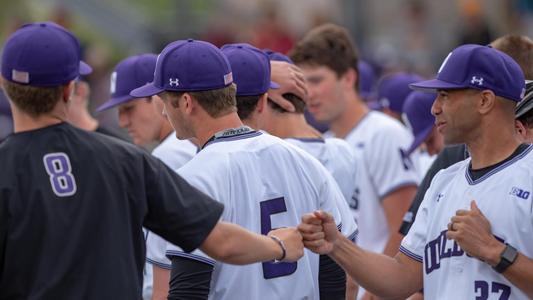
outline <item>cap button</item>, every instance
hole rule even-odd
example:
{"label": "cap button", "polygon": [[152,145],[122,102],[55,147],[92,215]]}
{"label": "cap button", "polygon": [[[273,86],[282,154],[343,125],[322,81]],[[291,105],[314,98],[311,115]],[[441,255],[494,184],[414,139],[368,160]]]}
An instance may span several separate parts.
{"label": "cap button", "polygon": [[41,27],[46,27],[46,24],[45,23],[41,23],[40,26]]}
{"label": "cap button", "polygon": [[195,39],[189,39],[186,41],[191,42],[195,41],[193,40]]}

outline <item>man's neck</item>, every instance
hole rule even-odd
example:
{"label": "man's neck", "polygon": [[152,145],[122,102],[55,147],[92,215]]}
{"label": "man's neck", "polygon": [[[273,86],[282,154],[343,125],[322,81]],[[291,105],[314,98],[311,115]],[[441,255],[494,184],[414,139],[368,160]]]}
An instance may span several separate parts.
{"label": "man's neck", "polygon": [[12,103],[12,110],[14,130],[15,133],[33,130],[43,128],[63,122],[66,120],[65,114],[53,112],[35,117],[31,116],[26,113],[19,111]]}
{"label": "man's neck", "polygon": [[207,120],[202,120],[201,124],[197,124],[199,125],[196,131],[196,136],[199,144],[204,146],[206,142],[218,132],[228,129],[233,128],[237,128],[243,126],[243,124],[236,112],[233,112],[217,118],[211,118]]}
{"label": "man's neck", "polygon": [[295,113],[273,113],[273,121],[269,129],[269,133],[280,138],[321,138],[322,136],[320,132],[319,132],[307,123],[303,114]]}
{"label": "man's neck", "polygon": [[513,126],[492,126],[490,130],[485,130],[486,134],[481,134],[478,138],[466,143],[469,152],[472,159],[471,163],[474,170],[480,169],[494,165],[508,158],[517,148],[522,143],[516,134]]}
{"label": "man's neck", "polygon": [[341,138],[345,138],[348,134],[364,117],[369,111],[368,107],[356,95],[355,99],[348,104],[346,108],[342,113],[337,119],[330,123],[330,129],[336,137]]}

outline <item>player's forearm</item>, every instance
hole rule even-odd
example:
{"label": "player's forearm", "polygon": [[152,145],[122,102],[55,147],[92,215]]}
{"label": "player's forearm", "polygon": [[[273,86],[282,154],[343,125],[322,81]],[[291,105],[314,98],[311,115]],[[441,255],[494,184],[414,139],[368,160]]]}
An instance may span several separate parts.
{"label": "player's forearm", "polygon": [[244,264],[248,264],[260,261],[268,261],[273,260],[282,256],[282,250],[280,246],[269,237],[252,233],[236,225],[224,222],[219,222],[202,245],[201,249],[210,256],[215,259],[226,263],[239,265]]}
{"label": "player's forearm", "polygon": [[406,298],[421,288],[421,280],[415,279],[408,269],[400,263],[397,259],[384,255],[365,251],[340,235],[333,250],[330,255],[338,264],[342,266],[345,270],[356,282],[369,291],[374,294],[384,298],[402,297]]}

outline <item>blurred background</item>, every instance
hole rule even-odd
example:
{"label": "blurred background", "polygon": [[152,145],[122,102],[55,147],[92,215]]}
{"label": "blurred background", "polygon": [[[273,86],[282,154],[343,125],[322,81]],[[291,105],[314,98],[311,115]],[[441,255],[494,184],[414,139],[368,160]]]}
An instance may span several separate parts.
{"label": "blurred background", "polygon": [[[94,72],[85,79],[91,86],[89,108],[91,112],[109,98],[109,76],[115,64],[126,56],[147,52],[159,53],[166,44],[177,39],[194,38],[210,41],[218,46],[234,42],[248,42],[260,48],[267,48],[285,53],[311,28],[325,22],[332,22],[345,26],[350,30],[362,58],[370,64],[377,75],[396,70],[409,71],[431,77],[442,60],[453,47],[465,43],[487,44],[495,38],[508,33],[515,33],[533,36],[533,0],[452,0],[442,1],[418,0],[183,0],[0,0],[0,18],[3,22],[0,37],[2,43],[9,34],[25,22],[52,20],[72,30],[82,41],[84,59],[93,67]],[[116,126],[117,112],[112,110],[95,116],[104,124]]]}

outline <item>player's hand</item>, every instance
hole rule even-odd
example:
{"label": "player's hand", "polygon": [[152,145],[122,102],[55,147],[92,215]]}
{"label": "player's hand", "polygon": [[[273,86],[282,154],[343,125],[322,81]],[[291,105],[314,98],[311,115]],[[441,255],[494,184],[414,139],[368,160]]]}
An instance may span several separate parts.
{"label": "player's hand", "polygon": [[280,89],[269,89],[268,94],[270,99],[287,111],[294,113],[295,109],[291,102],[285,99],[282,95],[286,93],[292,93],[299,97],[305,101],[307,94],[307,89],[302,71],[296,65],[281,61],[271,61],[271,79],[280,85]]}
{"label": "player's hand", "polygon": [[302,236],[296,227],[285,227],[270,231],[267,235],[274,235],[278,238],[283,242],[286,249],[286,255],[283,261],[286,262],[292,262],[296,261],[303,256],[304,252],[304,246],[302,240]]}
{"label": "player's hand", "polygon": [[455,240],[464,251],[469,255],[494,265],[498,263],[500,253],[504,251],[505,245],[497,240],[493,235],[491,231],[491,224],[478,207],[474,201],[471,201],[471,210],[457,210],[456,215],[451,218],[451,221],[448,225],[447,238]]}
{"label": "player's hand", "polygon": [[303,237],[305,247],[314,252],[320,254],[327,254],[333,251],[335,241],[337,240],[338,230],[333,217],[329,214],[322,211],[315,211],[315,213],[303,215],[301,224],[298,227]]}

